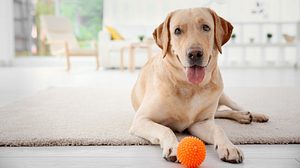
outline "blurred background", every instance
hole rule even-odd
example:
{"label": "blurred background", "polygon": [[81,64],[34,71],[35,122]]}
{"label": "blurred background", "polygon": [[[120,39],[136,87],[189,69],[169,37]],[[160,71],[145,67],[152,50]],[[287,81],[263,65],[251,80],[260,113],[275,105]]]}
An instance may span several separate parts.
{"label": "blurred background", "polygon": [[86,41],[91,40],[97,40],[97,35],[101,28],[102,30],[103,10],[103,0],[89,0],[88,2],[77,0],[13,0],[14,27],[14,31],[15,47],[16,56],[47,56],[51,55],[47,46],[48,45],[43,45],[42,34],[41,17],[50,15],[51,16],[62,16],[67,18],[71,22],[74,33],[81,47],[86,48]]}
{"label": "blurred background", "polygon": [[184,0],[85,0],[1,0],[0,5],[0,75],[1,79],[0,90],[3,96],[0,100],[5,102],[51,86],[65,86],[108,87],[115,81],[117,85],[120,80],[127,81],[128,87],[132,85],[140,69],[149,58],[161,51],[154,42],[152,35],[153,30],[164,20],[168,13],[176,9],[200,7],[210,7],[221,16],[233,24],[234,30],[231,39],[223,48],[223,53],[219,58],[219,63],[224,72],[226,84],[230,86],[279,86],[295,86],[299,85],[300,45],[300,0]]}
{"label": "blurred background", "polygon": [[[160,24],[168,13],[173,10],[182,8],[203,7],[210,7],[233,24],[235,28],[230,43],[226,45],[225,51],[219,63],[224,66],[250,66],[259,67],[277,66],[290,67],[297,66],[299,60],[296,55],[299,55],[299,34],[300,0],[250,0],[246,1],[232,0],[189,0],[185,1],[175,0],[153,0],[149,1],[143,0],[129,0],[125,1],[119,0],[89,0],[85,1],[75,0],[4,0],[1,5],[1,23],[6,26],[1,28],[1,34],[7,38],[2,38],[1,45],[6,52],[1,53],[0,60],[2,65],[13,64],[14,59],[20,57],[42,57],[61,56],[65,55],[64,41],[69,43],[70,50],[74,49],[87,49],[98,48],[98,54],[103,68],[119,68],[120,56],[122,51],[134,44],[138,50],[149,47],[138,43],[143,42],[149,44],[153,43],[152,38],[152,33],[155,27]],[[133,65],[140,68],[147,58],[143,51],[136,51],[139,55]],[[128,52],[123,51],[124,67],[129,66],[125,63],[130,62]],[[149,46],[152,54],[159,51],[153,46]],[[91,42],[95,43],[93,46]]]}

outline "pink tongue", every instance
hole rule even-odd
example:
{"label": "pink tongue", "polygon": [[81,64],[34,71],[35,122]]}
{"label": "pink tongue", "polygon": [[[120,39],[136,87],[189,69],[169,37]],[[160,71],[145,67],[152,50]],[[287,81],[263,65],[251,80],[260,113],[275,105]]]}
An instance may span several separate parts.
{"label": "pink tongue", "polygon": [[186,69],[186,74],[189,82],[193,83],[194,84],[200,84],[198,83],[202,82],[203,79],[205,75],[205,68],[203,67],[196,66],[192,67]]}

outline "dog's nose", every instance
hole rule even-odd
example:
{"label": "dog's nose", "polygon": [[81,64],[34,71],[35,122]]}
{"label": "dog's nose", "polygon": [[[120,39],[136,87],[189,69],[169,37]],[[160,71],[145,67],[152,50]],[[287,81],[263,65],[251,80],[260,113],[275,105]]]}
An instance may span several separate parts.
{"label": "dog's nose", "polygon": [[194,62],[201,61],[203,54],[203,50],[200,48],[192,48],[190,49],[189,49],[187,54],[190,61]]}

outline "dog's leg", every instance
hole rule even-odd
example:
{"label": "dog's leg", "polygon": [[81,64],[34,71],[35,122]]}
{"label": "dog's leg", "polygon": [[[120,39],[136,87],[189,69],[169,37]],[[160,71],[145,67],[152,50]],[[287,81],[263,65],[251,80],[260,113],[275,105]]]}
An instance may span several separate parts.
{"label": "dog's leg", "polygon": [[224,105],[232,109],[232,110],[239,111],[244,111],[243,107],[240,106],[236,103],[223,92],[219,100],[219,105]]}
{"label": "dog's leg", "polygon": [[167,161],[176,162],[177,160],[177,153],[178,141],[175,135],[171,129],[162,125],[156,123],[148,119],[136,119],[133,123],[133,124],[130,130],[130,133],[148,140],[153,144],[160,144],[160,145],[163,150],[163,156]]}
{"label": "dog's leg", "polygon": [[269,119],[269,117],[263,114],[256,113],[250,112],[246,110],[240,106],[231,99],[224,93],[223,92],[219,100],[219,106],[222,105],[224,105],[232,109],[233,110],[229,110],[217,111],[215,115],[215,118],[222,118],[231,119],[244,124],[248,124],[252,122],[267,122]]}
{"label": "dog's leg", "polygon": [[139,108],[139,109],[135,117],[132,125],[130,129],[130,133],[148,140],[153,144],[160,144],[160,145],[163,150],[163,156],[167,161],[176,162],[177,160],[177,153],[178,141],[173,131],[169,128],[160,124],[156,123],[149,119],[148,118],[139,116],[138,114],[147,114],[147,112],[141,112],[142,108]]}
{"label": "dog's leg", "polygon": [[241,111],[227,110],[220,110],[215,113],[215,118],[229,119],[234,120],[242,124],[250,124],[252,121],[252,116],[250,112]]}
{"label": "dog's leg", "polygon": [[188,129],[191,134],[198,137],[204,141],[208,143],[213,144],[215,148],[216,149],[220,159],[226,162],[235,163],[240,163],[242,162],[244,157],[242,151],[236,146],[232,144],[225,134],[222,128],[216,125],[213,119],[209,119],[209,120],[198,122],[189,127]]}

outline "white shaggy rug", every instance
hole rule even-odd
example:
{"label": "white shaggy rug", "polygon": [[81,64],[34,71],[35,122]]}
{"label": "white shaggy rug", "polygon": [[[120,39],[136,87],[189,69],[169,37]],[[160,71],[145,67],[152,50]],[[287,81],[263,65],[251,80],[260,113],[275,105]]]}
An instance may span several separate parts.
{"label": "white shaggy rug", "polygon": [[[70,145],[133,145],[150,144],[146,140],[132,136],[128,132],[134,113],[130,101],[130,90],[126,89],[100,89],[68,88],[50,88],[24,100],[18,101],[2,107],[0,107],[0,146],[37,146]],[[265,144],[300,143],[300,90],[293,88],[230,88],[225,91],[238,102],[253,111],[257,112],[264,113],[270,116],[270,121],[266,123],[253,123],[249,125],[244,125],[228,120],[217,120],[217,124],[221,125],[224,129],[232,142],[236,144],[254,144],[252,143]]]}

